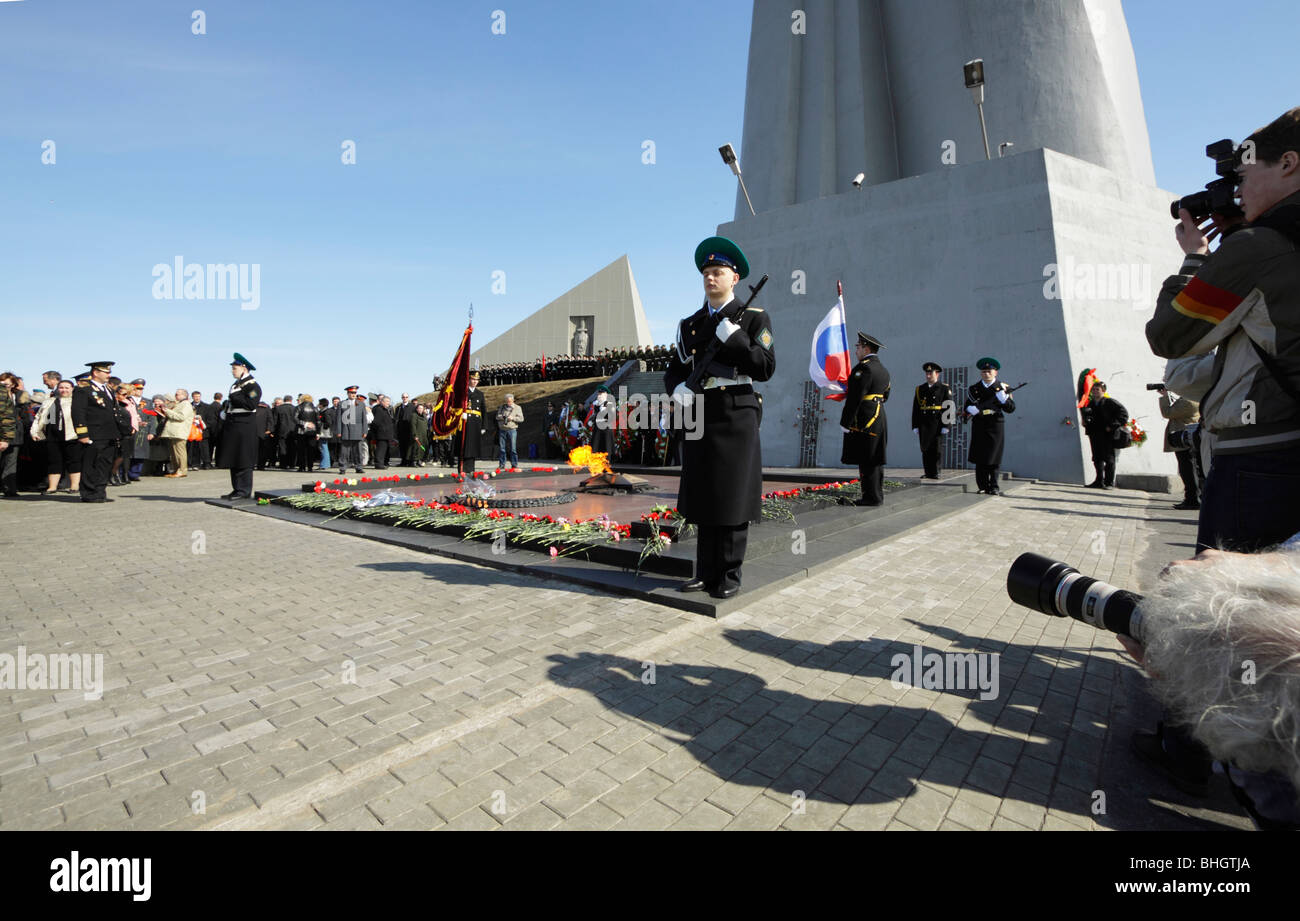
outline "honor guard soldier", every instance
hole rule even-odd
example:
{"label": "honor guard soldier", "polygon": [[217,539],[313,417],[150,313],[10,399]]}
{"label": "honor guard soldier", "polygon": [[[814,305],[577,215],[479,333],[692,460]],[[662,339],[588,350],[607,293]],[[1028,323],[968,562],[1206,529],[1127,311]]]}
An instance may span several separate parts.
{"label": "honor guard soldier", "polygon": [[481,451],[481,438],[485,433],[486,402],[482,391],[477,389],[480,376],[478,370],[471,370],[468,374],[468,389],[465,409],[461,422],[461,436],[458,440],[459,455],[463,460],[463,472],[470,474],[474,474],[476,461]]}
{"label": "honor guard soldier", "polygon": [[968,387],[966,412],[973,420],[968,461],[976,465],[976,478],[980,493],[996,496],[1000,494],[997,482],[998,470],[1002,462],[1004,443],[1004,413],[1013,413],[1016,407],[1006,384],[996,382],[1000,364],[995,358],[984,357],[975,364],[981,374],[981,380]]}
{"label": "honor guard soldier", "polygon": [[131,421],[128,413],[107,386],[114,361],[89,362],[89,383],[74,389],[71,402],[72,423],[79,442],[84,444],[79,492],[82,502],[102,503],[115,501],[107,497],[106,490],[121,437],[131,432]]}
{"label": "honor guard soldier", "polygon": [[251,373],[255,368],[248,359],[236,352],[230,365],[234,381],[228,393],[223,421],[220,463],[229,467],[232,490],[221,497],[227,500],[251,498],[253,494],[253,472],[258,460],[259,445],[256,416],[262,393],[260,386]]}
{"label": "honor guard soldier", "polygon": [[944,413],[953,407],[950,387],[938,380],[943,368],[935,362],[927,362],[922,366],[926,382],[916,388],[912,412],[912,426],[914,434],[918,434],[924,469],[923,478],[938,480],[939,461],[943,448],[943,436],[949,432],[944,419]]}
{"label": "honor guard soldier", "polygon": [[702,431],[686,433],[677,509],[698,530],[695,578],[680,587],[680,592],[709,591],[714,598],[730,598],[738,593],[750,522],[761,520],[762,469],[759,430],[762,402],[752,383],[770,380],[775,368],[774,342],[770,318],[762,308],[746,306],[732,294],[736,284],[750,273],[746,256],[732,240],[714,236],[698,244],[694,263],[701,273],[707,303],[678,324],[676,351],[664,377],[666,389],[682,407],[698,397],[685,383],[718,342],[712,360],[700,369],[703,411],[697,419]]}
{"label": "honor guard soldier", "polygon": [[862,495],[856,504],[862,506],[879,506],[884,502],[883,478],[887,444],[887,420],[884,405],[890,395],[890,376],[877,355],[883,344],[873,337],[859,331],[855,348],[858,361],[850,375],[840,422],[844,435],[841,463],[858,465]]}

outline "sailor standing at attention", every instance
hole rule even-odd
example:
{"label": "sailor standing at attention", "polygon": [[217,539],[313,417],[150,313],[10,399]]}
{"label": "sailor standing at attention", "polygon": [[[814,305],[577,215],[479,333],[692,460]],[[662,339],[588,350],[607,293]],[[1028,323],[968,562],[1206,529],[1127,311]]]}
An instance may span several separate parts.
{"label": "sailor standing at attention", "polygon": [[[698,529],[695,578],[679,587],[680,592],[709,591],[714,598],[731,598],[739,591],[749,523],[761,519],[762,467],[760,442],[761,400],[752,383],[770,380],[775,368],[773,329],[767,313],[759,307],[746,307],[732,294],[736,284],[750,273],[745,255],[732,240],[712,236],[698,245],[694,261],[701,274],[707,303],[678,324],[676,349],[664,379],[667,390],[683,408],[700,397],[703,405],[702,418],[693,416],[701,430],[685,432],[678,504],[679,513]],[[718,348],[698,379],[702,395],[685,386],[698,361],[703,362],[716,341]]]}

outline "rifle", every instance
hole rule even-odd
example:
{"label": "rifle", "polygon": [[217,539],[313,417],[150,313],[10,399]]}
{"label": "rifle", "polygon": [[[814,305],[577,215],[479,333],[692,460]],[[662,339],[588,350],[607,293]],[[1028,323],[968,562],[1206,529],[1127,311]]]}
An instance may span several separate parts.
{"label": "rifle", "polygon": [[[703,356],[697,356],[690,373],[684,382],[686,387],[696,393],[702,392],[698,389],[700,381],[705,375],[708,367],[713,361],[721,347],[723,343],[714,335]],[[737,317],[751,304],[768,279],[768,275],[764,274],[756,285],[750,285],[750,295],[737,313]],[[723,316],[719,311],[719,317]]]}
{"label": "rifle", "polygon": [[[999,405],[996,400],[996,394],[997,390],[995,389],[994,393],[987,397],[976,405],[977,410],[991,409],[995,408],[995,405]],[[1009,395],[1019,389],[1027,385],[1030,382],[1022,382],[1014,387],[1005,388],[1005,392]]]}

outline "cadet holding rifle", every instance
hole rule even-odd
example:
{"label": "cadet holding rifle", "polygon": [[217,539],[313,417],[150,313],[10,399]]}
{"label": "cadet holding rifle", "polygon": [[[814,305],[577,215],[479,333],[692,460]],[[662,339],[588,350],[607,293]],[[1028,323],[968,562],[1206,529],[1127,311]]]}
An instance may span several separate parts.
{"label": "cadet holding rifle", "polygon": [[1011,397],[1012,388],[996,380],[1001,365],[995,358],[983,357],[976,364],[982,379],[968,387],[966,413],[971,417],[972,427],[968,462],[975,464],[977,484],[981,493],[995,496],[1001,494],[996,481],[1002,460],[1005,438],[1004,429],[1004,413],[1013,413],[1016,405]]}
{"label": "cadet holding rifle", "polygon": [[716,598],[730,598],[738,593],[750,522],[761,519],[762,468],[759,435],[761,400],[752,383],[770,380],[776,366],[771,322],[765,311],[734,298],[734,286],[749,274],[749,265],[741,249],[728,238],[710,237],[696,247],[695,263],[702,276],[707,302],[678,325],[676,350],[665,376],[666,388],[683,407],[703,394],[702,432],[687,434],[682,446],[683,460],[677,509],[698,531],[695,578],[680,587],[680,592],[708,591]]}

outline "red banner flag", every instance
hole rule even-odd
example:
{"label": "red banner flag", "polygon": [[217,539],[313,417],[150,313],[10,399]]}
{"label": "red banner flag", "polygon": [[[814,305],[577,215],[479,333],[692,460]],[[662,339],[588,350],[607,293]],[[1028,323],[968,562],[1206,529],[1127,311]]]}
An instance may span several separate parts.
{"label": "red banner flag", "polygon": [[464,332],[461,344],[455,354],[446,380],[430,417],[430,431],[437,436],[451,435],[460,429],[467,401],[470,348],[472,324]]}

